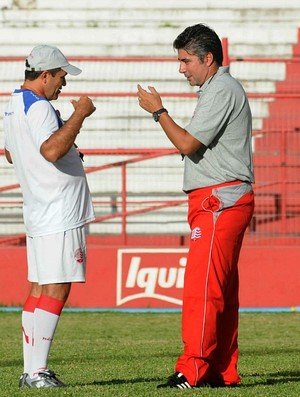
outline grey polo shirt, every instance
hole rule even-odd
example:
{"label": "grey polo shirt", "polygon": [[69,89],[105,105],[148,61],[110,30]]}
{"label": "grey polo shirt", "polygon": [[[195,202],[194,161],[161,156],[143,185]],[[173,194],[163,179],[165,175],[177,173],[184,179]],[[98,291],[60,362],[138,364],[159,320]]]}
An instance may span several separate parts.
{"label": "grey polo shirt", "polygon": [[251,140],[252,140],[252,119],[250,107],[245,93],[240,83],[230,75],[228,67],[220,67],[215,75],[206,81],[198,92],[199,97],[193,117],[185,129],[204,145],[191,155],[185,156],[183,190],[185,191],[236,180],[254,182]]}

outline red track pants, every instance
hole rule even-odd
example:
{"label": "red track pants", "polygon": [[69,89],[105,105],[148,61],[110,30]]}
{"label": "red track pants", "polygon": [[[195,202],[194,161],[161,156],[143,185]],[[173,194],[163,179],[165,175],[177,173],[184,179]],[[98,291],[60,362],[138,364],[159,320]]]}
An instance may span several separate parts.
{"label": "red track pants", "polygon": [[191,385],[199,385],[203,382],[207,381],[218,384],[231,385],[241,381],[237,371],[238,351],[238,311],[239,307],[238,288],[239,284],[238,271],[238,259],[245,231],[252,217],[254,208],[254,195],[250,184],[235,181],[214,186],[195,190],[189,193],[189,206],[188,219],[191,230],[191,239],[185,275],[183,299],[182,326],[182,337],[184,345],[184,352],[178,359],[176,365],[176,371],[183,373]]}

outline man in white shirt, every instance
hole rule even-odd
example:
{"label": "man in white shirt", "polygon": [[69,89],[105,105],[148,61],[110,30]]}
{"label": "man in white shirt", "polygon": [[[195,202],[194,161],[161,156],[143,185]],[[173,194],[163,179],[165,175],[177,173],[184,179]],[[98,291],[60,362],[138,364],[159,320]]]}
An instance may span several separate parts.
{"label": "man in white shirt", "polygon": [[84,225],[95,218],[91,197],[81,159],[76,148],[75,140],[85,119],[91,115],[96,109],[90,98],[83,96],[76,100],[71,100],[74,110],[68,121],[64,122],[49,101],[57,99],[66,81],[66,74],[77,75],[81,73],[80,69],[70,64],[58,48],[47,45],[39,45],[32,50],[26,61],[25,79],[21,88],[14,91],[4,113],[5,151],[7,160],[13,164],[20,184],[23,197],[23,211],[27,242],[28,280],[32,283],[30,292],[23,309],[22,316],[24,371],[19,382],[20,387],[42,388],[61,387],[67,386],[48,368],[48,356],[60,314],[69,295],[72,282],[85,282],[86,256],[86,249]]}

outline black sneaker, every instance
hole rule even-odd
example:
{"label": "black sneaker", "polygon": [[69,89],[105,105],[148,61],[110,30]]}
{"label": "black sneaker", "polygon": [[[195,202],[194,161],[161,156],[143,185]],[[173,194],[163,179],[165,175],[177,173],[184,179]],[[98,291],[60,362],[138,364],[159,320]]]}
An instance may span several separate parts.
{"label": "black sneaker", "polygon": [[185,389],[194,388],[194,386],[191,386],[184,375],[182,373],[178,372],[176,372],[176,373],[170,376],[165,384],[161,384],[156,387],[159,388],[174,388]]}

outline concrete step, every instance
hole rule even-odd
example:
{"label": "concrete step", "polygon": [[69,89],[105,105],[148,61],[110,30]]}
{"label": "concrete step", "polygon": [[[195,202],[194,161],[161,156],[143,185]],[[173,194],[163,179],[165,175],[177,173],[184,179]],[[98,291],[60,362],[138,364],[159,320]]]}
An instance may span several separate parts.
{"label": "concrete step", "polygon": [[[183,26],[174,29],[167,26],[161,29],[144,28],[140,29],[124,28],[120,30],[118,27],[108,28],[75,28],[65,28],[53,29],[50,34],[48,28],[9,28],[3,27],[1,31],[2,43],[0,47],[2,55],[14,55],[27,56],[33,46],[42,42],[57,45],[66,55],[107,56],[174,56],[174,51],[171,44],[175,38],[182,30]],[[228,37],[230,45],[230,55],[239,57],[252,56],[290,56],[292,52],[292,45],[297,43],[297,28],[293,26],[286,26],[267,29],[253,25],[250,29],[244,26],[238,27],[229,27],[225,23],[214,27],[220,37]],[[258,28],[260,33],[256,35]],[[87,34],[89,39],[87,44]]]}
{"label": "concrete step", "polygon": [[151,27],[162,28],[167,26],[175,28],[195,24],[203,21],[214,28],[224,21],[231,25],[241,26],[247,24],[263,24],[264,29],[271,26],[269,25],[276,23],[276,26],[285,25],[290,25],[298,26],[300,15],[300,7],[296,8],[282,8],[278,9],[250,8],[199,8],[199,3],[197,7],[183,9],[169,6],[160,2],[159,7],[155,8],[151,4],[147,9],[136,7],[119,8],[119,9],[112,8],[110,4],[105,7],[98,2],[98,8],[72,8],[68,7],[59,9],[55,8],[16,9],[12,8],[3,9],[0,20],[0,24],[4,27],[23,28],[35,28],[39,27],[58,28],[109,28],[117,26],[120,28],[129,27],[140,28]]}
{"label": "concrete step", "polygon": [[[124,2],[124,0],[102,0],[98,2],[92,1],[72,0],[72,9],[103,9],[107,8],[116,10],[118,11],[124,9],[150,9],[154,10],[173,9],[180,9],[182,13],[189,9],[215,9],[219,11],[223,9],[244,10],[250,9],[252,10],[261,9],[269,11],[287,9],[296,9],[300,7],[300,0],[294,0],[287,4],[286,0],[273,0],[273,2],[257,0],[252,0],[250,5],[248,2],[242,2],[239,0],[227,0],[225,4],[223,0],[201,0],[201,8],[199,5],[199,0],[185,0],[184,2],[180,2],[177,0],[168,0],[168,2],[163,2],[160,0],[152,0],[151,2],[138,0],[130,0],[130,2]],[[57,4],[50,0],[38,0],[38,8],[41,9],[45,8],[52,9],[70,9],[70,4],[69,0],[60,0]],[[27,8],[35,8],[36,6],[33,2],[28,4]],[[1,0],[4,4],[8,5],[12,2],[8,0]]]}
{"label": "concrete step", "polygon": [[[67,81],[67,85],[62,92],[72,91],[73,92],[85,90],[87,92],[136,92],[136,84],[139,82],[143,84],[159,83],[164,92],[196,92],[196,87],[190,87],[183,75],[179,74],[179,64],[175,56],[170,59],[161,58],[150,60],[144,58],[123,60],[111,58],[95,60],[91,59],[88,61],[72,59],[71,62],[82,69],[82,73],[78,76],[68,76]],[[232,61],[230,64],[230,73],[241,81],[255,82],[264,81],[276,81],[285,79],[286,74],[293,74],[293,69],[297,74],[300,63],[288,64],[279,61],[273,62],[262,62]],[[20,61],[0,60],[0,70],[1,92],[10,92],[14,87],[18,87],[24,78],[24,67],[25,59]]]}
{"label": "concrete step", "polygon": [[[127,218],[128,224],[128,233],[139,233],[142,227],[143,233],[155,232],[155,229],[161,233],[174,233],[187,230],[186,218],[187,208],[185,203],[181,205],[136,215],[132,215]],[[0,235],[13,235],[25,233],[25,228],[23,223],[22,208],[22,204],[3,204],[4,196],[0,194]],[[156,195],[152,193],[146,194],[129,195],[127,207],[128,211],[135,211],[141,209],[146,209],[152,206],[160,205],[166,201],[174,200],[178,201],[186,200],[186,196],[182,193],[177,195],[166,195],[162,194]],[[122,210],[121,197],[119,193],[112,193],[112,195],[107,195],[103,192],[100,195],[94,192],[93,197],[95,212],[97,217],[105,216],[117,213]],[[120,217],[116,217],[103,222],[90,224],[88,228],[90,233],[109,234],[120,233],[121,229],[121,224]],[[15,197],[12,198],[6,195],[6,200],[12,199],[12,201],[16,201]]]}
{"label": "concrete step", "polygon": [[[85,148],[106,147],[104,148],[137,147],[171,147],[170,143],[157,124],[153,122],[152,116],[141,109],[138,105],[135,97],[122,97],[116,98],[99,97],[93,98],[97,111],[89,118],[85,121],[81,132],[78,136],[77,141],[79,146]],[[195,108],[196,98],[177,98],[167,97],[163,99],[165,106],[178,124],[184,126],[188,124]],[[268,117],[268,101],[260,99],[250,99],[250,104],[253,115],[253,123],[254,129],[260,129],[263,118]],[[60,111],[63,118],[66,119],[71,115],[73,109],[69,97],[62,97],[53,105]],[[8,98],[0,97],[0,112],[3,113]],[[0,143],[3,148],[4,142],[3,129],[0,127]]]}

